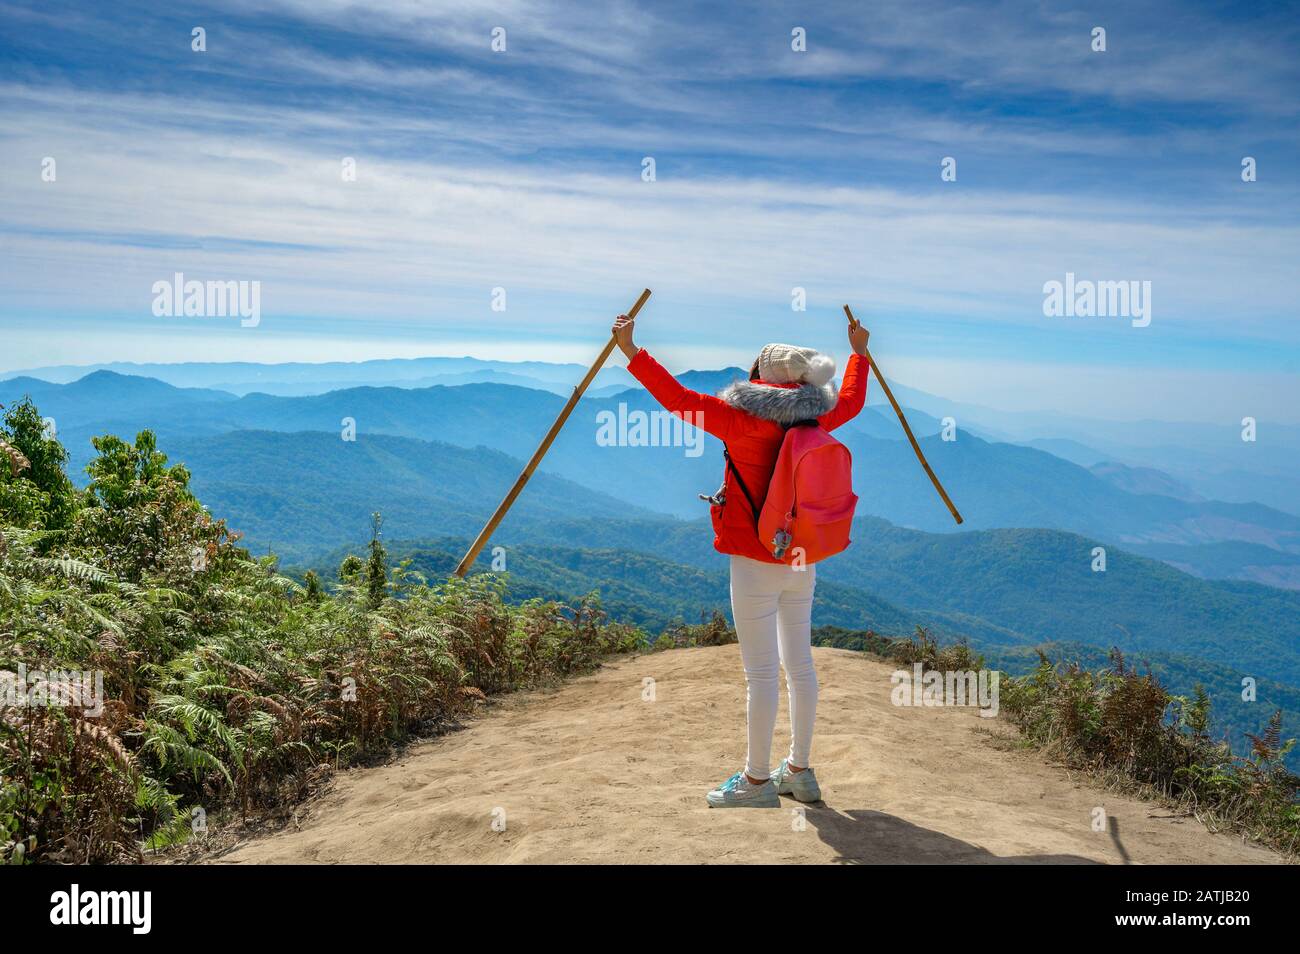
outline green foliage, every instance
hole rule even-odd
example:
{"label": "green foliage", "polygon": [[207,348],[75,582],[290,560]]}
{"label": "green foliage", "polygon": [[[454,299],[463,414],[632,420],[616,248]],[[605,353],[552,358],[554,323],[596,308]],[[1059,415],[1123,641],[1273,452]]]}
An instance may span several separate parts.
{"label": "green foliage", "polygon": [[221,575],[225,561],[237,558],[233,540],[223,521],[213,521],[189,490],[189,473],[182,465],[168,466],[166,456],[157,450],[154,434],[142,430],[133,445],[113,436],[96,437],[93,443],[99,454],[86,469],[91,479],[86,494],[86,505],[75,514],[71,542],[92,563],[116,577],[136,584],[147,578],[184,588],[198,574]]}
{"label": "green foliage", "polygon": [[923,671],[956,672],[978,671],[984,668],[984,658],[972,652],[964,639],[943,647],[925,627],[917,626],[913,635],[909,639],[893,641],[889,649],[889,657],[901,665],[911,666],[918,663],[922,665]]}
{"label": "green foliage", "polygon": [[365,566],[361,558],[353,554],[349,554],[340,562],[337,573],[337,578],[340,583],[347,584],[356,584],[360,579]]}
{"label": "green foliage", "polygon": [[812,641],[814,645],[864,652],[883,657],[891,657],[894,639],[877,634],[874,630],[856,631],[832,625],[821,625],[812,630]]}
{"label": "green foliage", "polygon": [[[313,790],[329,772],[350,761],[379,754],[412,733],[438,731],[468,714],[490,694],[539,685],[596,667],[603,656],[643,647],[646,636],[634,627],[611,623],[594,593],[569,604],[540,599],[509,605],[501,581],[488,575],[430,585],[406,564],[390,569],[375,518],[368,560],[348,556],[330,593],[314,575],[302,586],[277,572],[273,558],[252,559],[191,494],[187,469],[170,465],[147,430],[131,444],[114,437],[98,438],[87,491],[68,512],[55,499],[62,484],[34,466],[6,474],[3,501],[36,502],[4,510],[0,536],[0,670],[95,672],[103,676],[103,707],[18,705],[0,708],[0,861],[100,862],[128,860],[191,837],[191,814],[249,817],[272,811]],[[48,464],[62,461],[57,451],[32,439],[33,407],[8,420],[5,441]]]}
{"label": "green foliage", "polygon": [[710,614],[701,614],[701,623],[693,625],[678,624],[665,630],[660,637],[660,641],[671,641],[671,646],[677,648],[685,648],[701,646],[718,646],[737,642],[737,635],[722,612],[716,609]]}
{"label": "green foliage", "polygon": [[41,527],[55,533],[67,529],[78,506],[78,493],[64,471],[68,454],[56,438],[47,435],[45,422],[30,400],[24,400],[7,409],[0,424],[0,523],[25,529]]}
{"label": "green foliage", "polygon": [[388,583],[387,574],[387,553],[381,539],[382,515],[376,512],[372,516],[372,529],[365,575],[367,595],[367,604],[370,609],[377,609],[382,603],[385,597]]}
{"label": "green foliage", "polygon": [[[1199,690],[1206,698],[1206,712],[1214,711],[1213,725],[1216,737],[1230,742],[1234,752],[1242,755],[1250,749],[1249,734],[1259,730],[1261,711],[1282,710],[1284,727],[1291,734],[1300,722],[1300,689],[1233,668],[1210,663],[1203,659],[1168,653],[1128,654],[1139,659],[1143,669],[1151,672],[1174,698],[1195,702]],[[1011,648],[985,645],[981,647],[991,666],[1016,676],[1030,674],[1040,663],[1040,651],[1059,663],[1069,662],[1094,672],[1109,666],[1110,656],[1107,650],[1070,641],[1041,643],[1037,648]],[[1257,701],[1243,699],[1243,681],[1250,674],[1257,693]],[[1292,770],[1300,770],[1300,754],[1293,750],[1284,757]]]}
{"label": "green foliage", "polygon": [[1227,744],[1210,738],[1210,697],[1199,685],[1190,698],[1170,695],[1151,672],[1139,673],[1115,650],[1106,668],[1094,672],[1073,664],[1058,667],[1040,652],[1038,667],[1025,677],[1001,680],[1001,711],[1019,727],[1025,739],[1070,764],[1149,789],[1188,808],[1216,825],[1241,831],[1292,855],[1300,851],[1300,780],[1283,762],[1295,742],[1281,740],[1281,712],[1275,712],[1261,736],[1251,735],[1252,749],[1248,756],[1234,756]]}
{"label": "green foliage", "polygon": [[[514,542],[509,546],[508,571],[513,597],[572,600],[598,586],[605,606],[613,617],[656,632],[695,620],[729,605],[729,577],[724,562],[721,568],[707,569],[628,549],[586,549]],[[919,620],[873,595],[819,578],[813,618],[837,624],[870,627],[882,632],[908,632]],[[443,538],[421,543],[397,541],[388,546],[393,556],[410,561],[412,566],[431,578],[446,576],[452,572],[470,542],[462,538]],[[338,564],[341,554],[337,551],[313,565],[322,574]],[[470,572],[485,572],[491,564],[485,554]],[[579,532],[561,534],[564,538],[586,539],[587,527]],[[692,529],[709,545],[701,526]],[[714,558],[722,559],[709,547]]]}

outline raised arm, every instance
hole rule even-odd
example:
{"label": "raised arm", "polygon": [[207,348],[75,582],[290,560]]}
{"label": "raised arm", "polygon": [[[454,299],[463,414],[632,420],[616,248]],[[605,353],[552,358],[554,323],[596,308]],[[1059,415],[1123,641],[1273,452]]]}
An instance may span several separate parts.
{"label": "raised arm", "polygon": [[619,347],[628,358],[628,370],[665,409],[718,438],[726,441],[742,413],[719,398],[688,389],[679,382],[643,348],[638,348],[632,341],[633,321],[620,315],[613,328]]}
{"label": "raised arm", "polygon": [[870,363],[866,356],[869,332],[859,321],[851,324],[848,331],[849,343],[854,352],[847,362],[836,406],[818,419],[821,426],[828,431],[840,426],[855,417],[862,409],[866,401]]}
{"label": "raised arm", "polygon": [[866,357],[855,353],[850,357],[846,366],[836,405],[817,420],[826,431],[835,429],[859,414],[865,403],[870,365]]}

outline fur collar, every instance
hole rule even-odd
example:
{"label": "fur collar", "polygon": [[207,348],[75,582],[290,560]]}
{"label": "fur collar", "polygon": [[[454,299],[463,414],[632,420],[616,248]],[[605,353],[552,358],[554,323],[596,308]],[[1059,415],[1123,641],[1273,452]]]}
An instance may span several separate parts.
{"label": "fur collar", "polygon": [[820,387],[807,383],[794,387],[776,385],[752,381],[735,381],[717,395],[731,406],[755,416],[787,427],[800,421],[819,417],[832,409],[837,401],[837,393],[833,382]]}

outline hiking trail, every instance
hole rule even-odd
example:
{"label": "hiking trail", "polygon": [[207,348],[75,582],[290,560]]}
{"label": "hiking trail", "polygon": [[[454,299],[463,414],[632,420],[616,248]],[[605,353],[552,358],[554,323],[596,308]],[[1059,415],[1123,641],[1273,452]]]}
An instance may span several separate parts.
{"label": "hiking trail", "polygon": [[[1015,732],[1000,719],[980,719],[975,709],[894,707],[890,701],[892,664],[849,650],[814,648],[821,690],[813,755],[825,801],[808,807],[783,797],[781,809],[708,809],[704,792],[741,767],[744,755],[745,689],[737,645],[618,657],[595,673],[550,689],[501,696],[463,730],[411,746],[390,764],[340,773],[329,792],[307,806],[301,826],[243,842],[214,860],[220,863],[662,863],[743,862],[786,863],[1280,863],[1281,857],[1152,803],[1115,794],[1030,752],[1008,747]],[[784,688],[772,764],[785,754],[788,726]],[[1110,830],[1093,831],[1094,808],[1105,808]],[[654,679],[654,701],[643,701],[643,679]],[[491,827],[496,809],[504,809],[505,831]],[[803,831],[795,809],[805,808]]]}

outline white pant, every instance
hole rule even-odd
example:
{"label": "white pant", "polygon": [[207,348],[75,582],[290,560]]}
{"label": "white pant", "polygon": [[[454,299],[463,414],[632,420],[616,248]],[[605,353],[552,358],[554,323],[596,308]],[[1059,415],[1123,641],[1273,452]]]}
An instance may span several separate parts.
{"label": "white pant", "polygon": [[766,778],[770,772],[770,754],[778,707],[778,665],[784,665],[790,705],[791,733],[790,763],[801,768],[809,766],[818,690],[811,650],[811,614],[816,577],[814,565],[797,570],[782,564],[768,564],[733,554],[730,558],[732,612],[747,682],[748,751],[745,772],[753,778]]}

